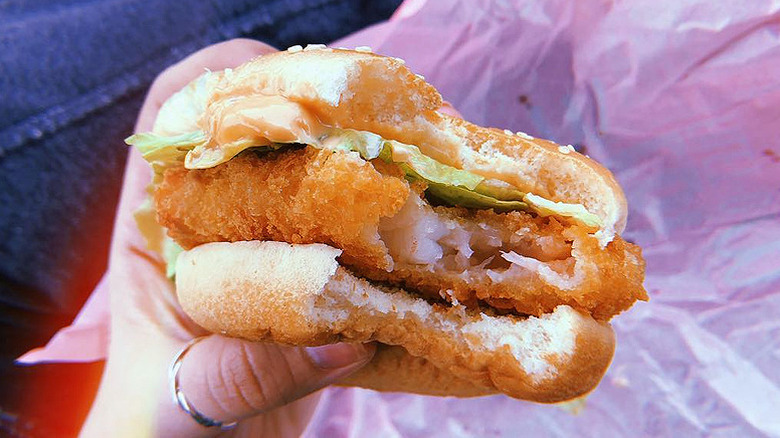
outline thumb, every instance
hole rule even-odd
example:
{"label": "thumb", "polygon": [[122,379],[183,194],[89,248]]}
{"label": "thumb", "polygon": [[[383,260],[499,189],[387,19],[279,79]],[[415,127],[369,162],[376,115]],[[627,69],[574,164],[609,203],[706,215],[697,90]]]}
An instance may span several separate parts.
{"label": "thumb", "polygon": [[373,344],[351,344],[345,343],[306,348],[285,346],[267,343],[255,343],[216,335],[212,335],[194,344],[182,359],[179,375],[180,388],[190,405],[203,415],[212,419],[226,423],[254,416],[291,402],[328,385],[355,371],[368,362],[374,354],[375,348]]}

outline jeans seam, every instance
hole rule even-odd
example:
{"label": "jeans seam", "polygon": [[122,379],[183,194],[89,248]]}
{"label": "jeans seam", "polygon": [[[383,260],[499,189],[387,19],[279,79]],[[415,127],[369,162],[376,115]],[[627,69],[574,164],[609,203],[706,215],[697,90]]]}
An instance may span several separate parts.
{"label": "jeans seam", "polygon": [[[60,104],[49,107],[12,125],[0,132],[0,158],[24,145],[29,141],[37,140],[65,126],[75,123],[125,97],[144,88],[160,73],[160,65],[168,66],[180,60],[183,55],[219,41],[238,37],[264,27],[271,26],[308,9],[319,9],[345,0],[322,0],[313,4],[307,4],[272,14],[269,6],[253,8],[239,14],[229,21],[210,26],[203,36],[188,43],[189,35],[173,42],[162,50],[170,53],[151,55],[151,60],[130,69],[125,73],[73,99],[67,104]],[[272,4],[288,5],[288,3],[280,0]]]}

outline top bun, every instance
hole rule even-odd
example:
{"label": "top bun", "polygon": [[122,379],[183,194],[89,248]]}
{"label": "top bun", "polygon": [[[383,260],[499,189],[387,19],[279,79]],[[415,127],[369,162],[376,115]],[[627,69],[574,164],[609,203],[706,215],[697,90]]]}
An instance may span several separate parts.
{"label": "top bun", "polygon": [[480,127],[463,120],[440,113],[442,98],[435,88],[410,71],[401,60],[365,52],[310,46],[302,50],[288,50],[258,57],[234,69],[206,73],[168,100],[161,109],[154,130],[158,134],[173,135],[209,128],[200,120],[210,108],[231,97],[255,94],[278,95],[303,105],[326,125],[373,132],[385,138],[418,146],[423,153],[445,164],[510,183],[522,191],[533,193],[553,201],[582,204],[602,220],[601,241],[608,242],[625,228],[627,209],[624,194],[612,174],[598,163],[566,147],[522,134],[513,134],[497,129]]}

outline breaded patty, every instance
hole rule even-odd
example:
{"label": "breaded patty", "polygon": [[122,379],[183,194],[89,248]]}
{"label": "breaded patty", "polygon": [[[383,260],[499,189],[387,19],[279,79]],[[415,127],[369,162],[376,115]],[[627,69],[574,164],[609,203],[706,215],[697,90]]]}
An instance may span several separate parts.
{"label": "breaded patty", "polygon": [[343,250],[340,262],[365,278],[396,284],[434,299],[444,299],[471,307],[488,304],[498,310],[530,315],[549,313],[562,303],[584,311],[603,321],[629,307],[638,299],[647,299],[642,284],[644,266],[639,248],[617,237],[604,250],[584,226],[519,211],[506,213],[451,207],[432,207],[420,197],[423,187],[409,185],[398,167],[378,160],[367,162],[354,153],[303,147],[271,152],[248,151],[220,166],[206,170],[168,169],[154,194],[159,221],[182,247],[189,248],[208,242],[254,240],[273,240],[294,243],[324,243]]}
{"label": "breaded patty", "polygon": [[294,243],[323,243],[342,249],[346,258],[358,260],[381,269],[387,269],[392,263],[375,230],[380,218],[394,215],[404,203],[410,192],[409,185],[399,177],[382,174],[355,153],[336,152],[307,148],[263,153],[261,158],[252,151],[246,152],[224,164],[210,169],[192,171],[182,167],[167,171],[154,196],[159,223],[169,229],[169,235],[186,249],[208,242],[252,240],[273,240]]}

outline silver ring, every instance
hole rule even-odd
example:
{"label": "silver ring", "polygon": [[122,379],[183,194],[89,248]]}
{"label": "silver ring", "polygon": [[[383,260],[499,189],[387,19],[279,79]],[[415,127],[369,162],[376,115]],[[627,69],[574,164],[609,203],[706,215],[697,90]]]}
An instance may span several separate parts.
{"label": "silver ring", "polygon": [[190,415],[197,423],[205,427],[217,427],[223,430],[228,430],[232,429],[237,425],[237,421],[227,423],[215,420],[208,417],[199,412],[186,398],[180,387],[179,374],[183,358],[193,345],[206,337],[199,337],[191,340],[179,351],[169,370],[169,380],[171,389],[175,403],[186,413]]}

